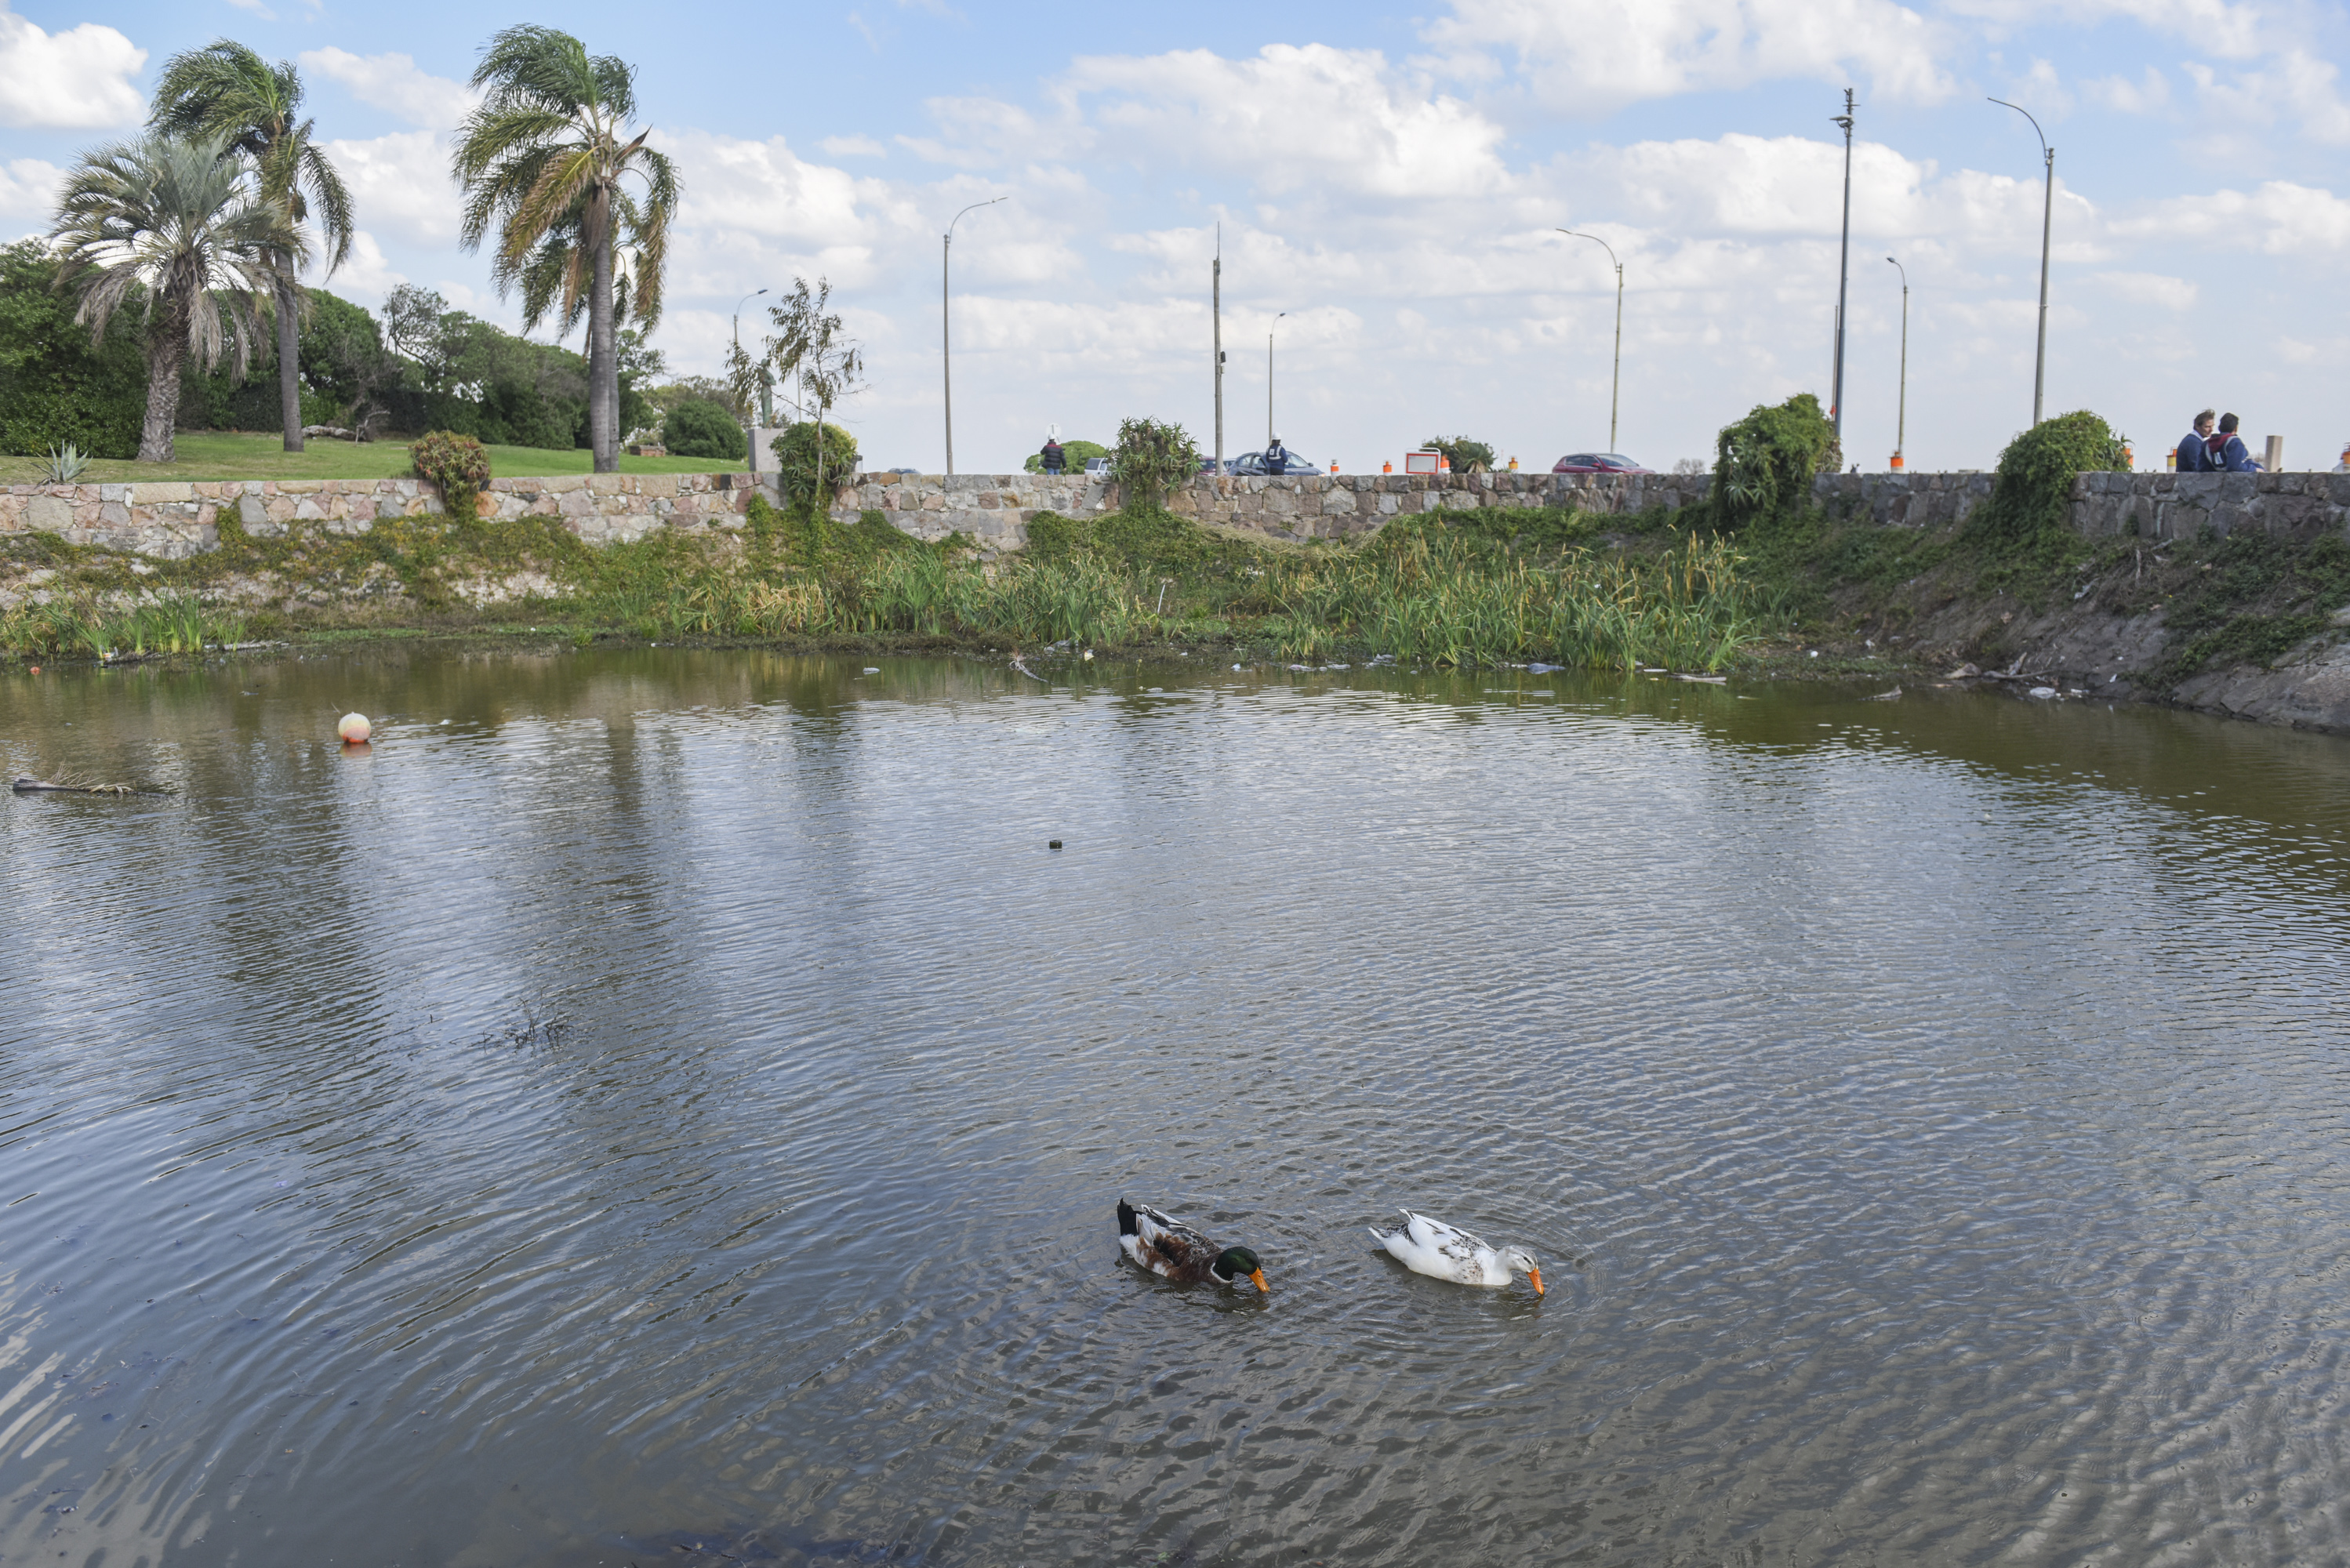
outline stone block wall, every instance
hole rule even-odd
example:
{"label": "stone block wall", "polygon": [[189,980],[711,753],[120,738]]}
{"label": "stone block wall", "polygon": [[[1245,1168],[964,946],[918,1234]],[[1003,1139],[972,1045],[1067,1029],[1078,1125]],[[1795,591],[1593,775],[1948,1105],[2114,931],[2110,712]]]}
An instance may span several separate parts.
{"label": "stone block wall", "polygon": [[[282,536],[292,523],[314,524],[333,534],[361,535],[379,518],[441,514],[443,506],[437,489],[412,477],[369,480],[306,480],[134,483],[0,487],[0,535],[35,530],[56,534],[69,543],[180,560],[216,547],[224,513],[257,538]],[[587,543],[601,544],[633,539],[659,527],[732,526],[745,510],[758,481],[747,473],[649,475],[619,474],[492,479],[476,503],[483,517],[556,516]]]}
{"label": "stone block wall", "polygon": [[2327,533],[2350,536],[2350,473],[2280,472],[2259,473],[2082,473],[2074,479],[2071,512],[2074,527],[2088,537],[2134,534],[2154,540],[2193,538],[2207,527],[2222,535],[2242,529],[2306,538]]}
{"label": "stone block wall", "polygon": [[[0,535],[38,529],[76,544],[179,560],[215,547],[224,514],[256,537],[279,536],[296,523],[356,535],[380,518],[439,514],[438,491],[412,477],[370,480],[164,482],[0,487]],[[1276,478],[1202,477],[1168,497],[1176,514],[1284,539],[1347,538],[1371,532],[1390,517],[1450,508],[1569,506],[1607,515],[1695,504],[1710,493],[1711,476],[1578,476],[1506,472],[1477,475],[1319,475]],[[2084,473],[2074,481],[2072,523],[2085,536],[2130,534],[2158,541],[2247,528],[2305,537],[2326,531],[2350,535],[2350,474],[2280,472],[2257,474]],[[633,540],[659,528],[735,527],[755,493],[777,504],[773,474],[716,473],[494,478],[477,502],[483,517],[550,516],[592,545]],[[871,509],[913,536],[937,540],[960,530],[996,551],[1019,548],[1035,512],[1089,516],[1117,508],[1118,488],[1073,475],[860,475],[837,492],[832,514],[845,524]],[[1939,526],[1961,521],[1991,493],[1989,472],[1821,475],[1814,493],[1824,504],[1894,527]]]}
{"label": "stone block wall", "polygon": [[[1701,499],[1710,491],[1710,476],[1500,474],[1385,475],[1201,476],[1167,496],[1168,509],[1177,515],[1289,539],[1347,537],[1370,532],[1394,515],[1484,507],[1568,507],[1611,514],[1636,513],[1655,505],[1675,507]],[[1040,510],[1077,517],[1115,510],[1120,503],[1118,488],[1076,475],[1019,474],[981,475],[863,474],[837,493],[832,515],[846,524],[865,511],[879,511],[896,526],[919,537],[934,540],[960,531],[995,549],[1015,549],[1025,541],[1027,520]]]}

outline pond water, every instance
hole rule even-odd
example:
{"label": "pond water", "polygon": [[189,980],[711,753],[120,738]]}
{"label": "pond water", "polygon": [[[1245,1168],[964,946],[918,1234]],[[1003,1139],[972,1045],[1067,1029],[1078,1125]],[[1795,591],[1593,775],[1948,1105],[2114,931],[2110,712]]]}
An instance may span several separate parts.
{"label": "pond water", "polygon": [[[1049,687],[986,661],[818,659],[739,651],[401,650],[0,678],[0,767],[168,785],[138,798],[0,796],[0,1562],[88,1564],[1068,1563],[2304,1563],[2350,1558],[2350,1198],[2343,1010],[2350,941],[2350,745],[2138,708],[1585,676],[1058,666]],[[1535,1251],[1550,1293],[1472,1291],[1405,1273],[1365,1232],[1406,1205]],[[1273,1293],[1170,1286],[1118,1261],[1113,1205],[1128,1195],[1261,1253]],[[331,738],[346,709],[378,716],[375,744],[346,753]]]}

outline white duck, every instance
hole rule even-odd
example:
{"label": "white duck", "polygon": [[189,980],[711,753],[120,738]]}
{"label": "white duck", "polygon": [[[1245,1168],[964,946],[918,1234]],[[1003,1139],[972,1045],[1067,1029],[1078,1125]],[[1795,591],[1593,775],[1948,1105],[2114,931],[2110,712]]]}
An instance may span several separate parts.
{"label": "white duck", "polygon": [[1392,1256],[1416,1272],[1451,1282],[1493,1289],[1508,1286],[1516,1272],[1526,1272],[1539,1297],[1545,1293],[1538,1263],[1529,1251],[1514,1245],[1496,1249],[1476,1236],[1441,1221],[1401,1210],[1405,1223],[1401,1230],[1385,1233],[1373,1227],[1369,1232]]}

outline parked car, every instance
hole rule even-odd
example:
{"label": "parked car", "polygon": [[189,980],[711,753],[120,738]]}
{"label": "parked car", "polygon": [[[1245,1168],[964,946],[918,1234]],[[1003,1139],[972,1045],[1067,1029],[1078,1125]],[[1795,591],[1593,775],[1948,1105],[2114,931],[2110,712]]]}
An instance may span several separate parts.
{"label": "parked car", "polygon": [[1327,471],[1292,451],[1284,451],[1285,462],[1279,466],[1269,466],[1263,452],[1244,453],[1230,462],[1227,472],[1236,475],[1265,475],[1277,473],[1292,475],[1321,474]]}
{"label": "parked car", "polygon": [[1648,474],[1655,472],[1627,456],[1616,453],[1586,453],[1564,455],[1555,465],[1552,472],[1561,473],[1619,473]]}
{"label": "parked car", "polygon": [[1107,457],[1096,457],[1087,460],[1083,471],[1089,479],[1097,481],[1107,481],[1113,459]]}

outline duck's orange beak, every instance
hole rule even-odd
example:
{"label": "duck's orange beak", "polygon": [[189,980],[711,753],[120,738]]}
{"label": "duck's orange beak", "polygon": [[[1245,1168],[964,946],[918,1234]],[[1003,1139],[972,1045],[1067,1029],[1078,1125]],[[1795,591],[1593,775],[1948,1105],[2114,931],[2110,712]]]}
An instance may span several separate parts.
{"label": "duck's orange beak", "polygon": [[1539,1267],[1529,1269],[1529,1278],[1539,1297],[1546,1293],[1542,1279]]}
{"label": "duck's orange beak", "polygon": [[1261,1268],[1252,1272],[1251,1278],[1255,1286],[1261,1293],[1269,1293],[1269,1285]]}

